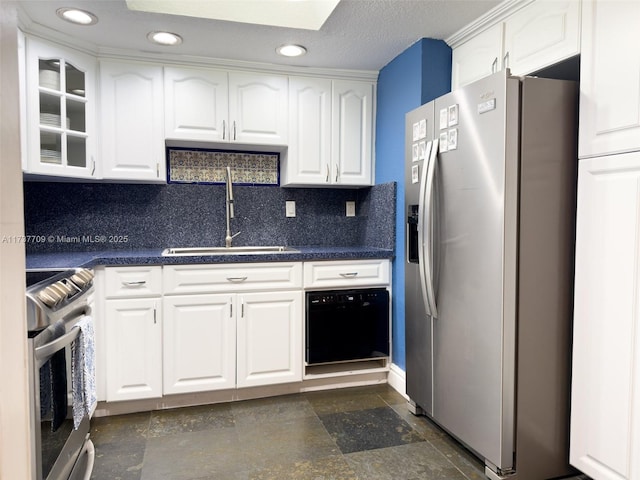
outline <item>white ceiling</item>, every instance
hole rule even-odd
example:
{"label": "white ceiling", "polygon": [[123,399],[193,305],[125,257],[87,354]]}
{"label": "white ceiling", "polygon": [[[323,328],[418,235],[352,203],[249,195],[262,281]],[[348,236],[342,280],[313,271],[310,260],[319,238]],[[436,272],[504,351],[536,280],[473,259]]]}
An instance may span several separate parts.
{"label": "white ceiling", "polygon": [[[26,29],[61,38],[95,51],[127,50],[139,53],[157,53],[307,67],[378,71],[404,50],[423,37],[445,39],[499,4],[502,0],[341,0],[319,31],[279,27],[134,11],[128,10],[125,0],[19,0],[18,3],[26,17],[22,18]],[[89,27],[69,24],[56,16],[55,11],[62,6],[82,8],[95,14],[99,20],[97,24]],[[147,33],[156,30],[167,30],[183,36],[183,44],[172,47],[153,46],[146,38]],[[309,50],[305,56],[293,59],[278,56],[274,49],[285,42],[304,45]],[[237,0],[241,8],[242,0]],[[201,2],[214,0],[196,0]]]}

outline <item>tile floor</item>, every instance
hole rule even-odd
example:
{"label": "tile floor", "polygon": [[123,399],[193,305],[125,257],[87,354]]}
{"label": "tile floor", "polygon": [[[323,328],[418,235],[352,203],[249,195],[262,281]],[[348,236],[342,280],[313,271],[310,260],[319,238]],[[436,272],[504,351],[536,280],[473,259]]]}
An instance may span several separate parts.
{"label": "tile floor", "polygon": [[386,384],[321,392],[316,392],[221,404],[174,409],[93,419],[91,435],[96,448],[96,459],[92,480],[427,480],[463,480],[484,479],[483,466],[463,448],[424,417],[415,417],[408,412],[405,399]]}

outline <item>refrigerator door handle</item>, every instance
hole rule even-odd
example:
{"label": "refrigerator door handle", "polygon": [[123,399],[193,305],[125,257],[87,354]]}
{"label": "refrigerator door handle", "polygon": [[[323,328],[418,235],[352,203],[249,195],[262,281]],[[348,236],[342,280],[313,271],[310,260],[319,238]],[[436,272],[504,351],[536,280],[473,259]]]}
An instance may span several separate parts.
{"label": "refrigerator door handle", "polygon": [[432,145],[426,181],[426,204],[427,206],[425,214],[428,215],[428,223],[424,223],[427,228],[424,249],[426,253],[425,257],[427,261],[424,264],[429,267],[426,272],[427,286],[427,297],[430,303],[430,315],[434,318],[438,318],[435,290],[435,267],[433,263],[434,259],[434,228],[436,211],[434,207],[435,177],[435,173],[437,165],[438,142],[436,139]]}
{"label": "refrigerator door handle", "polygon": [[428,165],[429,159],[425,158],[424,160],[420,182],[418,205],[418,223],[417,227],[418,233],[418,258],[421,289],[421,297],[424,303],[425,310],[429,316],[430,313],[430,303],[427,297],[427,293],[426,264],[427,260],[424,245],[425,222],[427,218],[425,200]]}
{"label": "refrigerator door handle", "polygon": [[432,261],[433,233],[433,223],[432,216],[433,205],[432,201],[433,197],[433,190],[435,171],[435,164],[437,160],[438,139],[434,139],[428,162],[426,160],[423,169],[420,187],[418,231],[418,242],[420,251],[421,265],[419,269],[420,275],[422,295],[427,314],[435,318],[437,317],[437,310],[434,289],[434,282]]}

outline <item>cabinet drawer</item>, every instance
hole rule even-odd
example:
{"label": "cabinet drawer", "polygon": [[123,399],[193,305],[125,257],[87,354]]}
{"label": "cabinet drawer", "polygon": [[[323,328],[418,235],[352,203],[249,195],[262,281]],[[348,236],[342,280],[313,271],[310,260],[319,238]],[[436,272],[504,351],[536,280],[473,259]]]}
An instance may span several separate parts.
{"label": "cabinet drawer", "polygon": [[314,288],[359,286],[366,285],[388,285],[390,280],[390,273],[389,260],[375,260],[341,261],[312,262],[304,264],[304,288],[309,289]]}
{"label": "cabinet drawer", "polygon": [[302,287],[302,263],[266,263],[264,264],[233,264],[205,265],[165,266],[164,271],[164,288],[165,294],[197,293],[260,290],[298,289]]}
{"label": "cabinet drawer", "polygon": [[140,297],[157,296],[162,294],[162,266],[136,266],[134,267],[109,267],[105,268],[105,298],[136,297]]}

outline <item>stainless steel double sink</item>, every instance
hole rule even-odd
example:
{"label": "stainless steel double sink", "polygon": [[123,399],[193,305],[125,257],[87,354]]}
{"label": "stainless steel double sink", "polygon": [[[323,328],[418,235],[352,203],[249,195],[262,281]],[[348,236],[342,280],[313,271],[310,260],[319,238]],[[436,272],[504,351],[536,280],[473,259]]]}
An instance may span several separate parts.
{"label": "stainless steel double sink", "polygon": [[290,253],[296,253],[300,250],[285,246],[238,246],[234,247],[187,247],[167,248],[162,252],[162,256],[195,256],[218,255],[254,255],[267,254]]}

